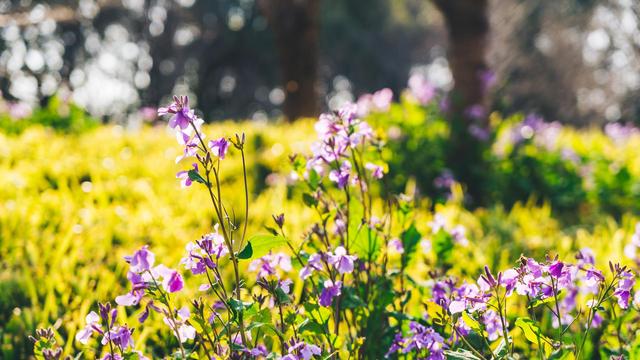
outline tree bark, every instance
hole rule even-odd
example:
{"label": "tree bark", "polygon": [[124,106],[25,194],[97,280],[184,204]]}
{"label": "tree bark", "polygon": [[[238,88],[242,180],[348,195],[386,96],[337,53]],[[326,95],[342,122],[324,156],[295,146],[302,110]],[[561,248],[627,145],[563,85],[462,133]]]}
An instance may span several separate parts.
{"label": "tree bark", "polygon": [[303,117],[316,117],[319,111],[317,86],[318,68],[319,12],[320,0],[264,0],[260,2],[260,6],[274,34],[279,56],[279,63],[283,88],[285,95],[283,110],[285,117],[290,121]]}
{"label": "tree bark", "polygon": [[466,185],[467,203],[474,206],[483,204],[487,195],[482,192],[485,188],[483,183],[487,178],[483,158],[488,132],[486,89],[488,84],[485,77],[488,72],[486,57],[489,37],[488,0],[433,0],[445,19],[448,32],[448,58],[454,81],[454,88],[449,97],[448,115],[450,119],[450,139],[447,154],[447,163],[457,180]]}
{"label": "tree bark", "polygon": [[486,106],[486,84],[483,78],[488,69],[486,58],[489,37],[488,0],[433,0],[442,13],[446,23],[449,38],[448,43],[448,58],[454,81],[455,82],[451,102],[451,112],[463,115],[470,107],[476,105]]}

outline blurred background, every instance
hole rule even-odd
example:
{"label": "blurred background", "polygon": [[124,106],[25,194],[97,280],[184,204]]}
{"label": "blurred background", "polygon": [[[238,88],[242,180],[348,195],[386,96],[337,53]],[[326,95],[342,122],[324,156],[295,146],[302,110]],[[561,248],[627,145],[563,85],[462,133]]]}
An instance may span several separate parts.
{"label": "blurred background", "polygon": [[[569,260],[578,249],[590,247],[600,263],[620,259],[640,267],[640,256],[625,257],[623,251],[640,220],[640,25],[640,0],[92,0],[64,1],[0,0],[0,359],[26,359],[34,353],[28,337],[39,327],[50,326],[67,353],[84,349],[72,340],[96,302],[114,298],[126,289],[126,266],[121,257],[148,243],[166,264],[178,264],[184,244],[210,230],[213,219],[197,205],[207,201],[205,192],[181,190],[175,174],[189,165],[174,163],[184,150],[155,111],[174,94],[185,94],[207,123],[205,130],[212,138],[246,132],[252,216],[248,221],[250,234],[261,232],[273,213],[286,213],[290,238],[301,241],[314,215],[300,200],[304,190],[292,180],[289,154],[307,154],[316,136],[312,117],[361,98],[369,108],[364,118],[384,140],[385,188],[371,190],[406,194],[416,201],[417,228],[425,235],[436,213],[466,228],[470,247],[455,250],[454,273],[476,276],[485,263],[500,270],[512,265],[523,254],[541,259],[551,252]],[[145,327],[137,344],[157,357],[172,336],[160,322]],[[239,157],[230,153],[223,176],[224,188],[240,194],[244,189]],[[242,199],[229,197],[229,207],[241,208]]]}
{"label": "blurred background", "polygon": [[[69,99],[103,121],[128,122],[139,120],[147,106],[154,107],[165,101],[168,94],[187,92],[209,122],[225,118],[243,119],[312,116],[373,90],[389,86],[397,96],[412,72],[425,74],[433,86],[448,92],[454,80],[469,104],[480,104],[504,112],[533,111],[548,119],[580,125],[613,121],[636,121],[640,116],[640,69],[640,2],[632,0],[573,0],[559,1],[523,0],[467,0],[445,1],[409,0],[95,0],[64,1],[2,0],[0,4],[0,89],[16,114],[45,104],[54,93]],[[490,79],[491,91],[477,91]]]}

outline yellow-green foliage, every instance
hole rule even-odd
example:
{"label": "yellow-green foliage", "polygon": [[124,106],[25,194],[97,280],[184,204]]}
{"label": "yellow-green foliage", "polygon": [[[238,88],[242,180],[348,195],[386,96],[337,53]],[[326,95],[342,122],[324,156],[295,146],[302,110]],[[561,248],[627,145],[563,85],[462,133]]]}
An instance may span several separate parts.
{"label": "yellow-green foliage", "polygon": [[[0,333],[4,358],[23,358],[30,351],[26,336],[40,326],[54,325],[58,342],[68,351],[81,348],[73,339],[86,314],[100,301],[105,301],[125,292],[126,263],[121,258],[144,244],[150,244],[159,261],[176,268],[186,243],[210,231],[213,219],[204,189],[181,189],[174,173],[188,167],[187,163],[176,165],[174,160],[181,150],[171,133],[162,126],[131,131],[109,125],[78,135],[62,135],[40,128],[32,128],[17,137],[0,136]],[[520,255],[541,257],[549,252],[570,260],[575,250],[588,245],[596,252],[599,265],[604,269],[607,259],[623,259],[622,251],[636,220],[626,215],[620,225],[607,217],[600,218],[591,229],[562,229],[548,205],[518,204],[508,211],[499,206],[470,212],[461,206],[461,190],[457,187],[449,203],[435,206],[435,211],[445,214],[451,225],[462,224],[468,229],[470,247],[456,247],[453,273],[475,279],[484,263],[498,270],[513,265]],[[292,125],[271,125],[227,123],[204,128],[209,137],[230,136],[240,129],[248,134],[251,201],[249,234],[259,233],[263,224],[269,223],[272,214],[285,212],[287,232],[298,242],[314,214],[304,206],[295,190],[286,185],[289,171],[288,154],[308,152],[308,146],[314,137],[311,122],[303,121]],[[584,133],[567,130],[562,136],[580,154],[597,151],[606,156],[617,156],[632,168],[633,173],[640,173],[638,157],[613,146],[594,130]],[[239,218],[243,217],[240,163],[236,156],[224,160],[222,176],[229,195],[223,199]],[[158,336],[171,337],[158,326],[147,325],[137,337],[138,349],[162,340]],[[428,264],[436,260],[432,255],[414,257],[410,272],[418,283],[427,280]],[[427,223],[433,216],[426,199],[419,207],[417,217],[420,233],[429,234]],[[130,314],[129,324],[136,325],[135,314]],[[418,301],[415,311],[418,316],[422,311]]]}

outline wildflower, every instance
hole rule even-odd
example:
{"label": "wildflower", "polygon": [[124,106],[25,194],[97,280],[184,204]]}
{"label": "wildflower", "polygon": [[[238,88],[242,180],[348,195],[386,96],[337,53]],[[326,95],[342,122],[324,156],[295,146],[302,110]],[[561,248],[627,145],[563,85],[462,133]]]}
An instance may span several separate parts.
{"label": "wildflower", "polygon": [[342,164],[338,170],[332,170],[329,175],[329,179],[337,184],[338,188],[344,188],[348,183],[349,178],[351,169],[351,165],[349,161],[345,160]]}
{"label": "wildflower", "polygon": [[148,272],[143,274],[142,277],[146,282],[152,282],[161,281],[162,288],[166,291],[171,293],[180,291],[184,286],[184,282],[182,276],[175,270],[169,268],[162,264],[153,268]]}
{"label": "wildflower", "polygon": [[394,238],[389,241],[388,246],[389,252],[399,254],[403,254],[404,252],[404,248],[402,242],[399,238]]}
{"label": "wildflower", "polygon": [[336,281],[335,283],[330,280],[326,280],[324,283],[324,288],[321,293],[319,300],[319,303],[321,306],[328,307],[331,305],[333,298],[341,295],[342,281]]}
{"label": "wildflower", "polygon": [[101,342],[102,345],[105,345],[111,342],[115,345],[123,349],[135,346],[132,337],[132,331],[128,327],[124,326],[116,326],[106,333]]}
{"label": "wildflower", "polygon": [[309,258],[307,265],[302,268],[299,273],[300,279],[304,280],[311,276],[314,271],[318,271],[322,270],[322,254],[316,253],[317,254],[312,254]]}
{"label": "wildflower", "polygon": [[253,260],[249,265],[249,271],[258,271],[258,278],[264,278],[271,275],[276,275],[278,267],[282,271],[286,273],[292,270],[292,266],[290,257],[286,254],[282,252],[274,254],[268,254],[260,258]]}
{"label": "wildflower", "polygon": [[634,276],[631,272],[627,271],[621,271],[619,277],[620,275],[616,288],[614,292],[614,297],[616,297],[619,306],[623,309],[627,309],[629,305],[629,302],[631,294],[631,290],[635,282]]}
{"label": "wildflower", "polygon": [[333,265],[340,274],[351,273],[354,268],[354,262],[358,257],[354,255],[348,255],[346,249],[340,246],[335,249],[334,254],[329,253],[328,256],[330,265]]}
{"label": "wildflower", "polygon": [[491,309],[485,312],[482,316],[481,319],[483,323],[488,334],[488,340],[493,341],[503,335],[503,330],[501,326],[500,318],[497,312]]}
{"label": "wildflower", "polygon": [[220,139],[214,140],[209,141],[208,145],[211,150],[212,154],[216,156],[220,159],[224,159],[227,152],[229,146],[229,142],[223,137],[221,137]]}
{"label": "wildflower", "polygon": [[148,250],[148,246],[146,245],[137,251],[131,256],[125,256],[125,260],[130,264],[130,271],[137,273],[141,273],[150,269],[154,264],[155,260],[155,256],[152,252]]}
{"label": "wildflower", "polygon": [[132,290],[126,294],[115,297],[115,301],[118,305],[125,306],[130,306],[137,305],[140,301],[144,295],[144,291],[147,287],[146,283],[140,274],[132,271],[127,272],[127,277],[132,285]]}
{"label": "wildflower", "polygon": [[187,252],[187,256],[182,258],[180,262],[187,269],[191,270],[192,274],[196,275],[206,272],[206,268],[213,269],[218,265],[211,260],[213,259],[217,260],[228,253],[228,249],[225,244],[224,237],[218,232],[219,224],[214,225],[214,232],[203,236],[199,241],[188,243],[186,247]]}
{"label": "wildflower", "polygon": [[384,175],[382,166],[377,165],[372,163],[367,163],[366,165],[365,163],[365,168],[370,171],[371,171],[371,176],[375,179],[382,179]]}
{"label": "wildflower", "polygon": [[169,122],[169,126],[172,128],[176,128],[178,127],[183,130],[187,128],[191,122],[193,122],[196,118],[193,111],[188,107],[189,100],[187,96],[174,96],[173,98],[174,102],[166,107],[162,107],[158,109],[158,115],[161,116],[169,114],[173,114],[173,115]]}
{"label": "wildflower", "polygon": [[449,305],[449,311],[453,314],[459,313],[465,310],[466,309],[466,305],[464,301],[462,300],[453,300]]}
{"label": "wildflower", "polygon": [[195,339],[196,329],[192,326],[187,323],[190,317],[190,312],[187,307],[183,307],[177,311],[177,319],[173,320],[168,318],[169,317],[164,317],[163,321],[174,331],[174,335],[182,342]]}
{"label": "wildflower", "polygon": [[307,360],[311,359],[314,355],[321,355],[321,350],[318,346],[300,341],[300,342],[295,343],[287,349],[288,354],[281,359],[286,360]]}
{"label": "wildflower", "polygon": [[434,179],[434,186],[439,189],[448,189],[454,184],[455,180],[453,174],[450,170],[446,169],[444,169],[440,175]]}
{"label": "wildflower", "polygon": [[179,130],[176,134],[179,143],[184,146],[184,150],[182,155],[179,155],[174,162],[178,163],[184,159],[190,157],[196,156],[198,148],[198,145],[196,137],[190,135],[186,132]]}
{"label": "wildflower", "polygon": [[450,235],[452,236],[454,243],[464,246],[467,246],[469,242],[467,238],[466,237],[466,229],[465,227],[461,225],[457,225],[451,230]]}
{"label": "wildflower", "polygon": [[550,265],[549,268],[549,273],[552,277],[557,278],[558,278],[562,275],[562,271],[564,266],[563,262],[557,261]]}
{"label": "wildflower", "polygon": [[431,229],[433,234],[437,234],[440,230],[440,229],[444,229],[446,224],[446,219],[442,214],[438,213],[434,214],[433,220],[428,223]]}
{"label": "wildflower", "polygon": [[426,105],[434,98],[435,94],[435,88],[429,83],[427,79],[424,75],[419,73],[414,73],[409,79],[408,84],[411,95],[422,105]]}
{"label": "wildflower", "polygon": [[401,352],[406,354],[408,353],[415,352],[419,353],[428,352],[427,360],[445,360],[444,351],[448,346],[444,343],[444,338],[432,328],[424,326],[416,322],[412,321],[409,326],[410,335],[402,340]]}
{"label": "wildflower", "polygon": [[[181,171],[176,174],[176,178],[181,179],[181,187],[183,188],[191,186],[192,182],[192,180],[190,176],[189,175],[189,170],[184,170],[186,171]],[[193,162],[192,166],[194,171],[198,173],[198,164]]]}
{"label": "wildflower", "polygon": [[357,113],[359,117],[365,116],[371,112],[385,112],[389,110],[392,101],[393,95],[392,89],[387,88],[379,90],[372,94],[365,94],[359,97],[357,103]]}
{"label": "wildflower", "polygon": [[86,345],[89,339],[95,331],[96,332],[101,334],[103,333],[102,329],[100,325],[100,317],[96,312],[92,311],[85,317],[86,326],[82,329],[76,334],[75,339],[82,344]]}

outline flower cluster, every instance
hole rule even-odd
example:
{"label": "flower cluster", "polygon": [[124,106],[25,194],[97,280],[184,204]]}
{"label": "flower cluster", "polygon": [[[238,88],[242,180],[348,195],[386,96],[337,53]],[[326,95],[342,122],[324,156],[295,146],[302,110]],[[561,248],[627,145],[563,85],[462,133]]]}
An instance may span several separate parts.
{"label": "flower cluster", "polygon": [[[541,358],[583,355],[594,328],[604,333],[608,327],[616,328],[616,337],[623,340],[622,323],[640,302],[639,292],[634,292],[635,271],[625,266],[610,263],[608,272],[598,269],[594,253],[588,248],[581,249],[572,262],[548,256],[543,260],[522,256],[514,266],[496,273],[486,265],[478,275],[459,281],[449,269],[473,239],[467,228],[439,209],[426,224],[415,212],[420,203],[413,196],[392,194],[383,180],[388,166],[382,161],[384,141],[362,117],[369,112],[374,117],[389,110],[393,93],[385,88],[333,113],[322,114],[314,127],[319,139],[312,145],[310,156],[291,156],[296,182],[291,194],[302,193],[302,201],[316,217],[305,228],[300,240],[291,238],[284,214],[274,215],[272,225],[263,225],[269,234],[247,235],[250,209],[244,148],[245,136],[215,137],[206,143],[203,122],[189,106],[188,97],[175,97],[170,105],[159,109],[157,114],[170,116],[169,125],[175,132],[182,151],[176,162],[189,161],[191,167],[176,174],[183,188],[200,186],[206,190],[215,225],[197,240],[187,242],[177,270],[156,262],[156,255],[145,245],[126,258],[130,290],[114,299],[116,304],[137,311],[139,327],[156,317],[171,339],[163,350],[173,358],[262,358],[291,360],[346,357],[375,358],[403,356],[423,359],[468,358],[505,358],[527,344],[539,352]],[[134,346],[134,328],[118,321],[118,311],[107,302],[86,316],[85,327],[78,332],[75,339],[84,346],[97,336],[102,359],[146,359]],[[222,166],[237,154],[242,163],[245,211],[237,214],[225,200],[242,194],[224,192]],[[409,82],[411,95],[422,104],[435,96],[426,79],[415,76]],[[524,139],[540,132],[553,132],[553,127],[528,117],[517,130]],[[54,345],[50,332],[40,331],[35,342],[46,356],[60,357],[62,350]],[[640,230],[639,225],[624,253],[636,261]],[[450,187],[454,180],[445,170],[435,186]],[[417,261],[415,254],[420,247],[429,254]],[[413,266],[427,266],[426,279]],[[192,292],[187,287],[192,281],[196,285]]]}

